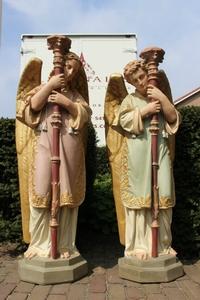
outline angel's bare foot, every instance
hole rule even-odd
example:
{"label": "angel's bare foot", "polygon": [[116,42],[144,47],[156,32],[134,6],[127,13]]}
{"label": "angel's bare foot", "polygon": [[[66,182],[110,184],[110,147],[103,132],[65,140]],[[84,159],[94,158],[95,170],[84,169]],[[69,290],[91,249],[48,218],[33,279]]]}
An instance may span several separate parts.
{"label": "angel's bare foot", "polygon": [[136,253],[135,255],[138,259],[143,260],[147,260],[148,256],[148,254],[144,252],[145,253],[142,252],[140,253]]}
{"label": "angel's bare foot", "polygon": [[63,252],[60,257],[65,259],[70,257],[70,255],[69,251],[65,251],[67,252]]}
{"label": "angel's bare foot", "polygon": [[170,250],[170,254],[174,256],[178,255],[177,254],[177,253],[172,247]]}
{"label": "angel's bare foot", "polygon": [[28,251],[24,253],[24,257],[28,259],[30,259],[36,256],[36,253],[34,252]]}
{"label": "angel's bare foot", "polygon": [[127,251],[125,252],[125,256],[130,257],[136,257],[141,260],[147,260],[149,257],[148,253],[144,250],[138,249],[137,250]]}

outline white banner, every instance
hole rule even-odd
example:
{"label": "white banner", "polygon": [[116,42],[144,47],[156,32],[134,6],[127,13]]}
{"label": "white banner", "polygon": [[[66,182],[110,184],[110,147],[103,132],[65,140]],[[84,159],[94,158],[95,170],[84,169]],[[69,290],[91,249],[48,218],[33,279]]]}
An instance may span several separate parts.
{"label": "white banner", "polygon": [[[98,145],[105,145],[104,114],[104,103],[107,84],[110,74],[115,73],[123,73],[124,66],[131,60],[136,59],[136,36],[133,34],[99,35],[74,35],[66,34],[72,41],[71,51],[75,52],[76,54],[80,56],[84,65],[88,81],[90,106],[93,112],[92,117],[92,122],[97,133]],[[46,41],[47,35],[36,35],[32,36],[28,35],[22,35],[21,60],[21,70],[23,70],[26,64],[30,59],[32,57],[38,57],[43,60],[42,76],[42,80],[46,81],[52,68],[53,55],[51,51],[48,50]],[[129,84],[126,88],[130,89]]]}

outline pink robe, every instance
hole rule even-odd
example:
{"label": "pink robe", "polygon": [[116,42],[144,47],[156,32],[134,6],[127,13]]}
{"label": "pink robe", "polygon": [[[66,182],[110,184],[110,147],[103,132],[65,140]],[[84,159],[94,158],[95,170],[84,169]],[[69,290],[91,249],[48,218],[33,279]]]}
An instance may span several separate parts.
{"label": "pink robe", "polygon": [[[75,239],[78,211],[78,207],[84,200],[86,186],[85,171],[85,158],[84,135],[85,126],[90,119],[91,111],[88,105],[79,94],[75,91],[72,101],[77,105],[78,114],[75,119],[65,110],[61,107],[61,118],[62,124],[60,130],[60,201],[59,205],[63,207],[60,211],[58,216],[60,224],[59,228],[58,251],[61,253],[66,251],[75,252]],[[36,136],[33,146],[35,150],[32,160],[32,166],[29,176],[29,192],[30,214],[30,225],[31,241],[27,253],[32,252],[37,255],[42,256],[49,256],[50,252],[50,234],[49,225],[50,215],[49,210],[51,199],[51,167],[52,131],[51,118],[53,105],[49,102],[39,113],[33,112],[30,106],[30,101],[34,94],[38,92],[41,87],[37,87],[25,96],[24,107],[21,112],[24,123],[34,129]]]}

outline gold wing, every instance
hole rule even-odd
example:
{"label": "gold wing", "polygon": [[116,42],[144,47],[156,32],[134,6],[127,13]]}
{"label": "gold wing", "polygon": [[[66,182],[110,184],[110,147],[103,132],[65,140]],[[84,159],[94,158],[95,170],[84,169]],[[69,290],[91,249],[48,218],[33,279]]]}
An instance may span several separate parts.
{"label": "gold wing", "polygon": [[74,83],[73,83],[75,88],[81,95],[88,104],[89,104],[89,99],[88,88],[87,77],[84,69],[82,65],[81,67],[75,79],[74,78]]}
{"label": "gold wing", "polygon": [[26,66],[21,76],[20,81],[18,87],[16,103],[16,144],[18,163],[19,186],[20,194],[21,208],[22,220],[23,238],[26,243],[29,243],[30,239],[29,230],[29,217],[30,213],[29,206],[29,173],[32,166],[32,160],[34,148],[35,134],[34,130],[26,125],[22,123],[23,119],[23,109],[26,104],[24,98],[27,93],[41,83],[41,75],[42,61],[37,58],[33,58]]}
{"label": "gold wing", "polygon": [[165,72],[163,71],[165,70],[159,70],[158,73],[158,82],[159,88],[169,99],[173,104],[171,89],[170,86],[169,81]]}
{"label": "gold wing", "polygon": [[[158,85],[160,90],[167,96],[171,103],[173,103],[172,95],[170,86],[169,81],[165,72],[163,71],[165,70],[159,70],[158,75]],[[174,161],[175,151],[175,135],[169,135],[168,141],[168,145],[170,153],[171,160],[172,162]]]}
{"label": "gold wing", "polygon": [[[83,66],[81,66],[76,77],[75,78],[73,82],[73,86],[79,93],[89,105],[89,99],[88,86],[87,77]],[[81,131],[82,140],[84,145],[85,151],[87,151],[88,130],[88,124],[85,124]]]}
{"label": "gold wing", "polygon": [[117,217],[120,242],[123,246],[125,243],[125,219],[124,208],[121,200],[120,193],[120,175],[119,177],[121,166],[121,148],[123,140],[123,132],[120,126],[112,126],[115,118],[115,114],[119,108],[122,101],[128,93],[124,81],[123,76],[117,73],[111,75],[109,80],[107,89],[106,93],[104,109],[105,127],[106,142],[108,155],[111,171],[112,176],[113,192],[115,203]]}

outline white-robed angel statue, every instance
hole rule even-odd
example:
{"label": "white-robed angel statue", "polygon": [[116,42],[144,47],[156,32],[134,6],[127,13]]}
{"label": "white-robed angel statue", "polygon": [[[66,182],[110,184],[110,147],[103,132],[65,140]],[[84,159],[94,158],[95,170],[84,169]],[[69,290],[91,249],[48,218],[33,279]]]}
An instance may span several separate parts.
{"label": "white-robed angel statue", "polygon": [[[158,71],[158,87],[148,84],[147,67],[143,60],[134,60],[126,65],[124,71],[124,77],[126,81],[135,87],[135,91],[128,95],[122,75],[118,74],[111,75],[108,85],[105,102],[106,141],[113,183],[113,190],[116,207],[120,239],[121,243],[125,245],[125,256],[129,257],[133,256],[144,260],[152,257],[152,232],[151,228],[152,218],[152,179],[151,156],[151,134],[149,130],[152,115],[157,113],[159,120],[158,145],[158,165],[159,211],[158,255],[167,254],[177,255],[171,247],[172,240],[171,233],[172,208],[175,204],[175,194],[173,174],[174,140],[174,135],[179,127],[180,117],[173,104],[171,94],[169,83],[164,71]],[[155,101],[149,101],[150,97]]]}

